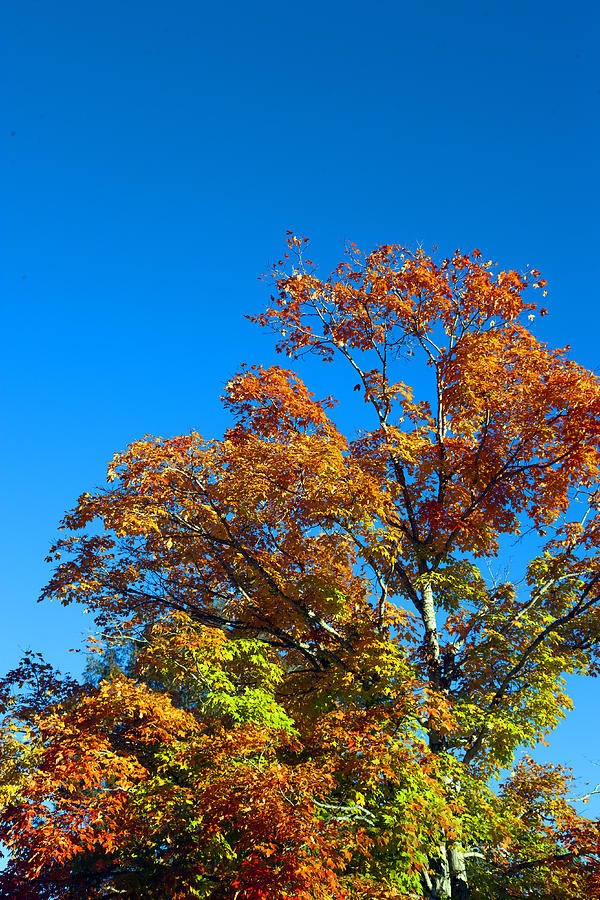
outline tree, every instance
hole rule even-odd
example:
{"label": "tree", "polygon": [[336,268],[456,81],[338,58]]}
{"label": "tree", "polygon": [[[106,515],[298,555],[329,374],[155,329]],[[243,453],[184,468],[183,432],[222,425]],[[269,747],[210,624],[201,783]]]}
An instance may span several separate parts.
{"label": "tree", "polygon": [[[167,440],[147,437],[115,456],[108,472],[109,487],[81,496],[49,558],[58,565],[42,597],[86,604],[99,622],[101,661],[82,685],[65,684],[44,669],[53,686],[39,697],[39,665],[31,657],[5,680],[4,810],[0,834],[14,855],[1,880],[0,897],[173,897],[303,900],[414,898],[465,900],[600,897],[600,828],[569,803],[569,772],[515,757],[520,748],[537,745],[570,708],[564,674],[597,675],[600,634],[599,477],[600,453],[600,382],[559,350],[550,350],[531,333],[535,307],[528,294],[546,287],[538,272],[499,271],[475,251],[438,262],[424,252],[385,245],[365,257],[351,244],[343,263],[324,281],[303,256],[305,240],[289,235],[287,259],[275,268],[272,304],[252,321],[281,334],[277,349],[295,360],[310,353],[328,363],[340,358],[365,402],[364,429],[346,437],[332,420],[333,397],[317,401],[297,375],[281,366],[245,368],[227,384],[224,402],[234,421],[222,440],[204,440],[196,433]],[[491,579],[487,567],[522,528],[537,536],[537,549],[522,579]],[[433,385],[431,397],[417,400],[397,372],[419,364]],[[496,793],[489,786],[505,769],[510,773]]]}

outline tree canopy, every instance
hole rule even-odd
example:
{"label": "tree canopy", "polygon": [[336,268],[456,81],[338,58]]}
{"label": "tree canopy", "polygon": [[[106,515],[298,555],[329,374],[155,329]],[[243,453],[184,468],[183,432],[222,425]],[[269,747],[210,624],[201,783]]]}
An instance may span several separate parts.
{"label": "tree canopy", "polygon": [[[145,437],[115,455],[108,470],[108,486],[83,495],[61,523],[64,533],[49,552],[55,570],[42,596],[88,607],[98,624],[84,681],[62,678],[33,653],[4,679],[0,836],[12,856],[0,879],[0,897],[272,900],[489,900],[511,898],[566,900],[600,897],[600,825],[578,814],[570,798],[571,774],[560,766],[538,765],[520,751],[537,745],[570,709],[565,674],[598,675],[600,631],[600,382],[594,375],[534,337],[535,297],[547,291],[538,271],[503,271],[476,251],[441,260],[422,251],[386,245],[365,256],[350,244],[343,261],[325,281],[304,256],[306,240],[289,234],[286,257],[274,267],[272,301],[253,321],[279,335],[277,349],[293,360],[312,354],[327,364],[339,359],[360,398],[354,432],[345,435],[335,422],[335,398],[316,399],[296,373],[283,367],[245,367],[227,383],[223,401],[233,423],[222,439]],[[526,530],[537,537],[536,553],[521,573],[491,577],[507,539]],[[421,398],[402,379],[411,373],[433,388]]]}

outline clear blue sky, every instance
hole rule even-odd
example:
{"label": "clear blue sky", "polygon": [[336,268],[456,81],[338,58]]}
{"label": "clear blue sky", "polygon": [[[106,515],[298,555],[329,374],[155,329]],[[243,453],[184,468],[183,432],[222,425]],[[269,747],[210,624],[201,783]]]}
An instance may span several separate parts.
{"label": "clear blue sky", "polygon": [[[341,254],[345,238],[367,249],[381,242],[436,244],[443,251],[476,247],[508,267],[537,266],[550,282],[549,315],[540,334],[556,345],[572,344],[574,358],[592,369],[600,365],[598,329],[599,12],[594,2],[403,2],[199,2],[6,0],[3,44],[5,95],[1,140],[4,167],[3,274],[2,620],[0,670],[13,666],[26,646],[43,650],[51,662],[76,669],[81,658],[69,653],[89,624],[79,611],[35,604],[48,573],[42,561],[62,513],[80,493],[101,483],[111,454],[145,433],[171,435],[195,428],[210,437],[226,425],[217,396],[240,363],[273,360],[271,340],[244,320],[243,313],[260,311],[268,292],[256,279],[280,255],[287,228],[313,238],[312,257],[328,268]],[[573,685],[577,710],[554,737],[547,757],[574,765],[582,780],[600,780],[597,683]]]}

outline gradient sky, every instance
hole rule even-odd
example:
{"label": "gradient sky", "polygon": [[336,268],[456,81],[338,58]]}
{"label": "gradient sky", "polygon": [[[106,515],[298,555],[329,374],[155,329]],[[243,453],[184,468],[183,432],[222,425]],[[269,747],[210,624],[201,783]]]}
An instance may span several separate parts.
{"label": "gradient sky", "polygon": [[[240,362],[275,362],[272,340],[242,318],[260,310],[269,291],[256,277],[281,255],[287,228],[312,238],[311,255],[326,273],[338,260],[348,239],[367,249],[384,242],[439,247],[444,254],[475,247],[507,267],[536,266],[550,282],[549,311],[536,333],[554,345],[571,344],[573,357],[591,369],[598,367],[598,186],[600,78],[597,61],[600,15],[593,2],[429,2],[225,2],[5,0],[3,38],[5,96],[1,138],[3,164],[2,506],[2,618],[0,671],[12,667],[26,647],[42,650],[52,663],[77,672],[83,657],[70,653],[90,624],[78,610],[35,604],[48,572],[43,560],[61,515],[81,493],[101,483],[111,454],[146,433],[168,436],[196,429],[206,436],[219,435],[227,423],[217,398]],[[537,756],[575,766],[580,794],[586,781],[600,782],[598,682],[572,682],[576,710]],[[308,369],[318,395],[330,393],[328,369]],[[595,797],[587,810],[600,811]]]}

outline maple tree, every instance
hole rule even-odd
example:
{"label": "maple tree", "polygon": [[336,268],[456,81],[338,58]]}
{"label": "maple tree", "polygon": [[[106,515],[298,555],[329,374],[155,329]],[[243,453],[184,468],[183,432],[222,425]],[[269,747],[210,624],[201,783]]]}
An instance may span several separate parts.
{"label": "maple tree", "polygon": [[[42,597],[85,604],[99,623],[87,677],[80,683],[62,678],[32,653],[2,683],[3,747],[0,765],[0,836],[12,856],[0,879],[0,897],[154,897],[253,900],[372,900],[600,897],[600,825],[575,811],[568,771],[516,756],[523,747],[537,745],[571,707],[563,677],[570,673],[597,676],[600,635],[600,381],[531,333],[536,307],[529,295],[546,287],[538,272],[501,271],[475,251],[438,262],[423,251],[387,245],[365,256],[354,247],[326,281],[304,257],[305,240],[289,235],[287,260],[275,266],[272,304],[253,320],[281,335],[277,349],[295,360],[307,354],[344,363],[367,413],[355,435],[344,435],[333,420],[334,398],[316,399],[297,375],[281,366],[245,368],[228,383],[223,401],[233,420],[223,440],[204,440],[196,433],[171,439],[144,438],[115,456],[108,472],[109,487],[81,496],[49,558],[57,567]],[[523,528],[538,536],[538,546],[522,578],[491,579],[487,566]],[[433,387],[420,401],[397,373],[417,366]]]}

